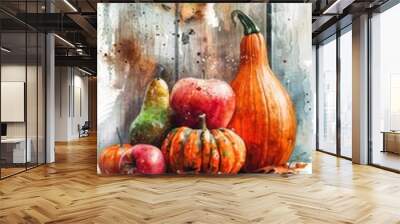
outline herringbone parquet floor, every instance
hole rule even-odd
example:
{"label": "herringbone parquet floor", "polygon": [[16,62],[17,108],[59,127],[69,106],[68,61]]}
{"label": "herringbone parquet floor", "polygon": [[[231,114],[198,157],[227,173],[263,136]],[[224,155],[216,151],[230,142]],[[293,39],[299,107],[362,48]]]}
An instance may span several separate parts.
{"label": "herringbone parquet floor", "polygon": [[400,223],[400,175],[375,168],[366,166],[353,165],[348,161],[320,153],[315,153],[314,174],[284,177],[276,175],[244,175],[233,177],[100,177],[96,175],[96,139],[92,137],[80,141],[57,145],[57,163],[43,166],[19,175],[0,181],[0,223],[175,223],[374,223]]}

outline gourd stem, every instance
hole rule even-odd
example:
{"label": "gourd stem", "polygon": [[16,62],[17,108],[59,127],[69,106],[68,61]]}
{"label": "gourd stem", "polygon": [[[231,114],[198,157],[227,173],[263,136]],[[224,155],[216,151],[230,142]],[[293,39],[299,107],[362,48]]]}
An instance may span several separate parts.
{"label": "gourd stem", "polygon": [[259,33],[260,31],[260,30],[251,18],[240,10],[234,10],[233,12],[232,10],[231,17],[232,19],[234,24],[236,25],[234,18],[236,15],[242,24],[244,29],[244,35],[249,35],[255,33]]}
{"label": "gourd stem", "polygon": [[207,128],[206,119],[206,114],[202,113],[204,114],[199,115],[200,123],[200,128],[204,130],[208,129]]}
{"label": "gourd stem", "polygon": [[117,134],[119,141],[121,149],[123,146],[122,138],[120,132],[118,128],[116,128]]}

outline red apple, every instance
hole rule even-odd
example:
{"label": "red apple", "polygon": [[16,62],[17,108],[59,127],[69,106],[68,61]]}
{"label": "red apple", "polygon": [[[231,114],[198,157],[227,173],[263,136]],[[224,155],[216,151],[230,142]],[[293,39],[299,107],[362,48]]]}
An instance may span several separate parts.
{"label": "red apple", "polygon": [[223,128],[227,126],[233,115],[235,108],[235,95],[229,84],[221,80],[211,79],[206,80],[193,78],[185,78],[179,80],[174,86],[172,90],[170,99],[172,108],[175,112],[175,120],[178,125],[183,126],[188,126],[192,128],[197,128],[199,125],[199,115],[204,113],[207,118],[207,125],[208,129]]}
{"label": "red apple", "polygon": [[132,147],[126,151],[122,156],[119,163],[119,168],[121,173],[128,174],[134,174],[138,173],[143,174],[161,174],[165,173],[166,166],[162,152],[156,147],[151,145],[145,144],[139,144]]}

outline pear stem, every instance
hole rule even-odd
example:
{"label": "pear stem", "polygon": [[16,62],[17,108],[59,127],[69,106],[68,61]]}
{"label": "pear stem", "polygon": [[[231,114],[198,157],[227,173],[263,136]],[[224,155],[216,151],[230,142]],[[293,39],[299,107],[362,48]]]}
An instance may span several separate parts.
{"label": "pear stem", "polygon": [[158,70],[156,70],[155,79],[156,79],[158,80],[162,78],[162,77],[166,71],[165,67],[163,65],[159,64],[158,64],[156,69]]}

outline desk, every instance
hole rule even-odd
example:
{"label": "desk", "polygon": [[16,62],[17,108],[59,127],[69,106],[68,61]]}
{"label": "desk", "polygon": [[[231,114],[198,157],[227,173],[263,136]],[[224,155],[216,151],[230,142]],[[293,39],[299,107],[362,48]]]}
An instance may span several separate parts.
{"label": "desk", "polygon": [[386,131],[381,133],[383,133],[383,148],[382,152],[390,152],[400,154],[400,132],[398,131]]}
{"label": "desk", "polygon": [[28,162],[31,162],[31,139],[27,137],[27,141],[26,154],[25,153],[25,138],[4,138],[6,139],[1,139],[2,150],[1,154],[2,158],[3,159],[8,163],[12,163],[16,164]]}

